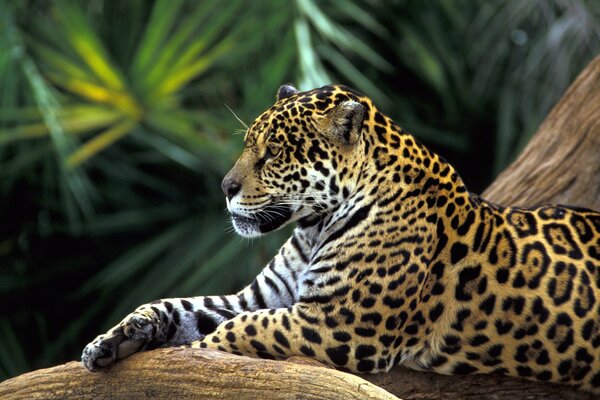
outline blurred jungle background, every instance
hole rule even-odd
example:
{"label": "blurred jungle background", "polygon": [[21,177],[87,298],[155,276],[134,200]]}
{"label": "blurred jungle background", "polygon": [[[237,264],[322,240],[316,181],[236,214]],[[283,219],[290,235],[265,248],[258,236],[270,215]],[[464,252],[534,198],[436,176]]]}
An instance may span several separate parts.
{"label": "blurred jungle background", "polygon": [[345,83],[372,97],[380,107],[421,140],[455,164],[472,191],[479,192],[513,159],[575,76],[600,50],[600,3],[596,0],[439,0],[435,1],[381,0],[295,1],[71,0],[0,0],[0,357],[0,380],[26,371],[79,358],[83,346],[140,304],[162,297],[231,293],[250,281],[281,243],[286,231],[251,242],[237,238],[230,229],[219,182],[242,149],[242,126],[229,109],[247,124],[273,102],[278,85],[291,81],[304,90],[332,82]]}

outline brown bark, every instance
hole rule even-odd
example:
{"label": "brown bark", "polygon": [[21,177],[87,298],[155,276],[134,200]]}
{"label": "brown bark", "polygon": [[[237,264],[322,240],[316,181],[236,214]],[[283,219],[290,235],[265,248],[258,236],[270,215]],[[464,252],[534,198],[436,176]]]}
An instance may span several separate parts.
{"label": "brown bark", "polygon": [[[161,349],[135,355],[118,363],[106,373],[90,374],[77,362],[25,374],[0,384],[0,399],[115,398],[141,398],[274,399],[396,399],[375,384],[405,399],[520,399],[589,400],[597,397],[564,386],[536,383],[516,379],[482,375],[459,377],[416,372],[398,368],[386,374],[359,377],[320,366],[315,361],[298,359],[279,362],[234,356],[224,353],[186,349]],[[550,203],[560,203],[600,209],[600,56],[584,70],[551,112],[517,160],[502,173],[483,195],[487,199],[504,205],[529,206]]]}
{"label": "brown bark", "polygon": [[56,367],[34,371],[9,380],[0,385],[0,399],[96,399],[100,398],[123,399],[141,399],[154,398],[177,399],[187,398],[236,400],[273,399],[289,400],[294,398],[311,399],[381,399],[392,400],[398,398],[357,376],[321,366],[312,360],[298,362],[265,360],[233,355],[211,350],[198,350],[183,348],[168,348],[137,354],[119,362],[106,373],[90,373],[78,362],[72,362]]}

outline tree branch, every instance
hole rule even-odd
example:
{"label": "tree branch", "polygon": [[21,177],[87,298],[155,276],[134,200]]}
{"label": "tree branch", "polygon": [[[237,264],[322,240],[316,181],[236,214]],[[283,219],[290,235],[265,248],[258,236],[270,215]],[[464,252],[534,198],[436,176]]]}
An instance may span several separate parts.
{"label": "tree branch", "polygon": [[0,384],[0,399],[96,399],[100,398],[123,399],[165,398],[172,399],[191,398],[235,400],[272,399],[287,400],[301,395],[303,399],[381,399],[392,400],[396,397],[357,376],[307,362],[273,361],[233,355],[211,350],[197,350],[186,348],[168,348],[136,354],[114,365],[107,373],[90,373],[78,362],[72,362],[59,366],[27,373]]}

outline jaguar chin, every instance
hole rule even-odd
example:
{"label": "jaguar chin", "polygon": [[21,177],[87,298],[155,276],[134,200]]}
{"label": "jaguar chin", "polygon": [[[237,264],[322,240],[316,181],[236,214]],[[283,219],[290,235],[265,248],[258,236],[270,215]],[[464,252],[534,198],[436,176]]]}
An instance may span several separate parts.
{"label": "jaguar chin", "polygon": [[246,237],[257,237],[269,232],[277,230],[287,223],[292,217],[292,211],[289,206],[271,205],[260,210],[253,212],[252,215],[243,215],[235,212],[231,212],[232,224],[236,232],[240,235]]}

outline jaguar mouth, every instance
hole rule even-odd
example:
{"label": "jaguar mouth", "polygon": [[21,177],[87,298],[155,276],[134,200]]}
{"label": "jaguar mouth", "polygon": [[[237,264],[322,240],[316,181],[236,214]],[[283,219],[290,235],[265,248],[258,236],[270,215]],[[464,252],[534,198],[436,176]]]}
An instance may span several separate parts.
{"label": "jaguar mouth", "polygon": [[237,232],[245,236],[253,236],[262,234],[276,230],[282,226],[292,218],[292,210],[287,206],[275,206],[271,205],[263,208],[259,211],[256,212],[251,216],[242,215],[234,212],[231,212],[233,224]]}

